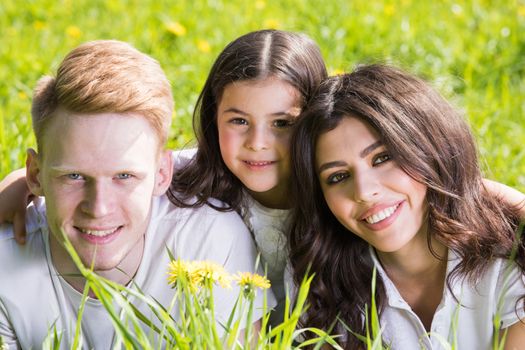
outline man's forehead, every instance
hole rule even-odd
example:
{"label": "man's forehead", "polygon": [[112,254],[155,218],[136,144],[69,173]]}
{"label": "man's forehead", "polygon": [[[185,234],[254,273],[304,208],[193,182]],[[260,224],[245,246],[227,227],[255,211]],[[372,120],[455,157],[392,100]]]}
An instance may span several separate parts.
{"label": "man's forehead", "polygon": [[57,166],[68,164],[77,166],[83,162],[96,163],[114,165],[136,164],[151,163],[159,152],[160,147],[158,138],[155,132],[148,122],[142,118],[112,113],[102,113],[89,115],[61,113],[49,126],[44,135],[43,149],[41,153],[48,159],[50,165]]}

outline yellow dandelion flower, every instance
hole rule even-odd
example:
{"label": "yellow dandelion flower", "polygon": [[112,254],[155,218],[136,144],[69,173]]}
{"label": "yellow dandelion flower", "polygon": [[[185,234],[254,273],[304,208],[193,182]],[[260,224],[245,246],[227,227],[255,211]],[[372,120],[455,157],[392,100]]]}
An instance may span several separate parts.
{"label": "yellow dandelion flower", "polygon": [[386,5],[383,10],[384,10],[384,14],[387,16],[391,16],[394,15],[395,11],[395,6],[391,4],[390,5]]}
{"label": "yellow dandelion flower", "polygon": [[240,272],[236,275],[237,283],[238,285],[246,289],[255,289],[253,288],[267,289],[271,287],[270,281],[265,277],[257,274],[246,272]]}
{"label": "yellow dandelion flower", "polygon": [[33,28],[36,30],[41,30],[45,28],[45,22],[38,20],[33,23]]}
{"label": "yellow dandelion flower", "polygon": [[332,76],[341,75],[345,73],[345,71],[339,68],[332,68],[331,70],[330,68],[329,75]]}
{"label": "yellow dandelion flower", "polygon": [[278,21],[274,19],[266,19],[264,22],[264,27],[271,29],[277,29],[280,25],[279,21]]}
{"label": "yellow dandelion flower", "polygon": [[186,35],[187,31],[186,27],[181,24],[182,23],[176,22],[170,22],[165,25],[166,30],[176,36],[182,36]]}
{"label": "yellow dandelion flower", "polygon": [[28,99],[27,98],[26,92],[25,94],[23,91],[19,91],[21,92],[18,92],[18,95],[19,99],[24,100]]}
{"label": "yellow dandelion flower", "polygon": [[522,17],[525,17],[525,5],[519,5],[518,8],[518,15]]}
{"label": "yellow dandelion flower", "polygon": [[266,5],[265,1],[261,0],[257,0],[255,3],[255,8],[258,10],[262,10]]}
{"label": "yellow dandelion flower", "polygon": [[193,268],[192,264],[179,260],[174,260],[169,263],[168,268],[168,284],[172,286],[172,288],[176,286],[177,281],[186,281],[192,289],[196,288],[198,285],[198,281],[194,278],[193,273]]}
{"label": "yellow dandelion flower", "polygon": [[197,46],[198,50],[204,53],[208,53],[211,51],[211,47],[208,41],[200,39],[200,40],[197,41]]}
{"label": "yellow dandelion flower", "polygon": [[217,284],[224,288],[230,288],[230,277],[224,268],[224,267],[216,263],[205,261],[198,261],[192,263],[191,278],[196,281],[200,285],[204,285],[206,281]]}
{"label": "yellow dandelion flower", "polygon": [[79,38],[82,34],[81,30],[77,26],[71,25],[66,28],[66,34],[70,37],[74,39],[75,39]]}

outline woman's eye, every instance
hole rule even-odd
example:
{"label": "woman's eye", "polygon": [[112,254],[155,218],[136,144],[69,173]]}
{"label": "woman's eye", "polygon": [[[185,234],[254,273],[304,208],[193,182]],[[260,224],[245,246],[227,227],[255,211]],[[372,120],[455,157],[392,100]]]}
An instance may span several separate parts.
{"label": "woman's eye", "polygon": [[279,128],[286,128],[291,126],[295,123],[293,121],[285,119],[278,119],[273,121],[273,126]]}
{"label": "woman's eye", "polygon": [[334,184],[341,183],[339,182],[343,181],[350,176],[348,173],[337,173],[330,175],[326,180],[327,184],[331,185]]}
{"label": "woman's eye", "polygon": [[248,123],[246,119],[240,118],[234,118],[230,120],[229,123],[237,125],[248,125]]}
{"label": "woman's eye", "polygon": [[386,153],[381,153],[373,159],[373,165],[378,165],[390,160],[391,160],[391,158],[390,154]]}

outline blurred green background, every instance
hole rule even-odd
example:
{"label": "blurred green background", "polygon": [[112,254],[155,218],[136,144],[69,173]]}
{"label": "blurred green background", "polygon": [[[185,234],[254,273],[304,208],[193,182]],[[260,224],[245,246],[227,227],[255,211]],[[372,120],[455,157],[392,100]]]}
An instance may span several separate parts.
{"label": "blurred green background", "polygon": [[356,63],[384,61],[400,65],[428,79],[467,116],[478,139],[480,153],[487,176],[525,191],[525,151],[522,146],[525,133],[525,0],[489,1],[438,1],[404,0],[395,1],[363,0],[348,1],[254,0],[200,0],[100,1],[96,0],[28,1],[4,0],[0,3],[0,177],[24,164],[25,149],[35,144],[31,131],[30,110],[32,88],[40,76],[53,73],[66,53],[82,42],[95,39],[117,39],[127,41],[160,61],[172,83],[177,108],[169,146],[175,148],[192,141],[191,116],[194,104],[214,59],[228,42],[249,31],[265,28],[274,28],[304,32],[319,43],[330,73],[336,73],[351,69]]}

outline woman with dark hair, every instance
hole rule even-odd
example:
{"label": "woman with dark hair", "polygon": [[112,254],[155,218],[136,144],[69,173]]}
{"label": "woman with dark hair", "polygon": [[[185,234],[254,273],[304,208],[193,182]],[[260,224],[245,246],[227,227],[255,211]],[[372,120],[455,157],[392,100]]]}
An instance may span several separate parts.
{"label": "woman with dark hair", "polygon": [[[425,82],[396,68],[380,65],[358,67],[353,73],[329,78],[322,85],[297,124],[292,142],[293,193],[297,204],[293,212],[290,242],[295,281],[299,282],[307,272],[315,274],[308,300],[311,305],[302,321],[306,325],[328,329],[335,324],[336,331],[345,335],[341,343],[348,349],[364,348],[364,344],[354,334],[366,335],[365,314],[370,321],[373,270],[378,269],[376,299],[379,311],[383,342],[395,349],[440,348],[442,339],[455,344],[457,349],[487,349],[506,330],[506,349],[525,345],[524,306],[525,286],[524,282],[525,254],[523,237],[516,235],[519,224],[518,209],[487,193],[484,187],[476,153],[476,146],[467,124],[449,104]],[[497,314],[501,322],[493,326]]]}

